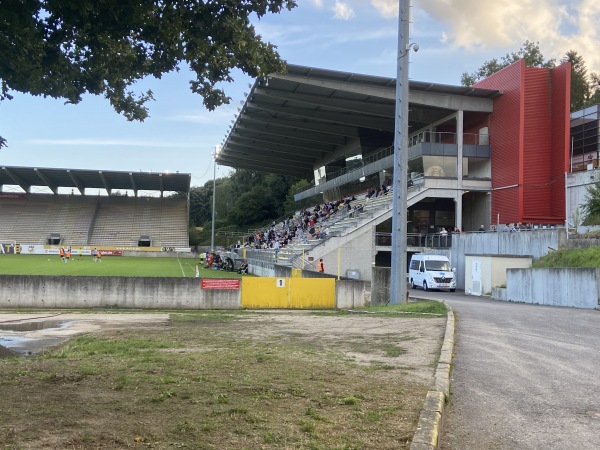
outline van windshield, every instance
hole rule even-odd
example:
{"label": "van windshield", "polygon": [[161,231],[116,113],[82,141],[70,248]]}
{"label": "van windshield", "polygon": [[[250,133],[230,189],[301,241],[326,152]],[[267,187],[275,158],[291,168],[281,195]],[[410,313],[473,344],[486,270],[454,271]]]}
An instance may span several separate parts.
{"label": "van windshield", "polygon": [[426,260],[425,263],[426,270],[431,271],[451,271],[450,263],[448,261],[436,260]]}

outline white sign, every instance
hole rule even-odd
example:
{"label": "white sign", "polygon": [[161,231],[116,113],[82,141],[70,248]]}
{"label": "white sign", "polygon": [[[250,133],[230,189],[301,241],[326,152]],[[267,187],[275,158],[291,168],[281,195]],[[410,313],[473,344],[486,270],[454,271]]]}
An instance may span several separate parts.
{"label": "white sign", "polygon": [[276,281],[276,287],[285,287],[285,279],[283,278],[278,278]]}

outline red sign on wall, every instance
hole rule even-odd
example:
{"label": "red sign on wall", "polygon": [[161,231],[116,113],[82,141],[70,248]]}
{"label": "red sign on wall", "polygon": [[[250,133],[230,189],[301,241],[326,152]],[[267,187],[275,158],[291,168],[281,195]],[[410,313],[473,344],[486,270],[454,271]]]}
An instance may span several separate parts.
{"label": "red sign on wall", "polygon": [[239,290],[240,284],[240,279],[228,279],[206,278],[201,279],[201,289],[226,290]]}

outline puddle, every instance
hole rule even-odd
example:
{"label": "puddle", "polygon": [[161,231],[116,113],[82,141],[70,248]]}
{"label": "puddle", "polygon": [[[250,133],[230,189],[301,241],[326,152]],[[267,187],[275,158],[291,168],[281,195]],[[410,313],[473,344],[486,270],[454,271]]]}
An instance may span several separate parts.
{"label": "puddle", "polygon": [[50,332],[66,328],[71,325],[71,321],[44,320],[40,321],[33,321],[10,323],[0,323],[0,357],[19,356],[29,356],[39,353],[44,347],[64,340],[64,338],[50,337],[46,335],[40,337],[33,334],[29,338],[27,333],[39,331]]}
{"label": "puddle", "polygon": [[[32,322],[10,323],[4,323],[0,324],[0,331],[9,331],[18,332],[35,331],[48,329],[49,330],[63,328],[66,326],[67,322],[61,321],[30,321]],[[0,340],[2,337],[0,334]]]}

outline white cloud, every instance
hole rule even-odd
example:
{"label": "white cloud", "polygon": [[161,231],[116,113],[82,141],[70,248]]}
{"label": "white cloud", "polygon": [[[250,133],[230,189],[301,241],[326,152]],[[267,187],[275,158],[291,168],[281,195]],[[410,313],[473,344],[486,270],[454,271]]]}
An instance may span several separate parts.
{"label": "white cloud", "polygon": [[399,9],[399,2],[396,0],[370,0],[371,5],[384,17],[388,18],[397,17]]}
{"label": "white cloud", "polygon": [[332,9],[334,12],[334,16],[336,19],[347,20],[353,18],[355,14],[353,10],[347,3],[343,3],[337,0],[336,0],[335,4]]}

